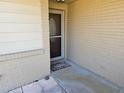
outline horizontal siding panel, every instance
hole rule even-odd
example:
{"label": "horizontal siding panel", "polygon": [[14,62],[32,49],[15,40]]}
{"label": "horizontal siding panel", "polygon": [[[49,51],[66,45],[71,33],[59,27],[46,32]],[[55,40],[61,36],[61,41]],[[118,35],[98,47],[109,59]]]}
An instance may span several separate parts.
{"label": "horizontal siding panel", "polygon": [[43,44],[42,39],[43,41],[42,32],[42,26],[41,9],[41,5],[40,7],[41,2],[38,0],[1,0],[0,3],[0,55],[8,53],[18,52],[31,50],[35,49],[39,49],[43,48]]}
{"label": "horizontal siding panel", "polygon": [[43,46],[43,42],[40,40],[26,40],[28,41],[24,40],[26,41],[18,41],[20,42],[17,41],[5,43],[0,43],[0,55],[9,54],[19,52],[25,51],[28,50],[26,51],[30,50],[41,49]]}
{"label": "horizontal siding panel", "polygon": [[40,10],[41,12],[41,8],[40,7],[42,6],[34,6],[36,7],[32,6],[26,5],[18,3],[19,4],[7,2],[1,2],[0,0],[0,13],[11,13],[16,14],[14,13],[18,14],[22,14],[35,15],[40,15],[41,14]]}
{"label": "horizontal siding panel", "polygon": [[6,32],[11,33],[11,32],[14,33],[20,33],[29,32],[27,33],[34,32],[40,32],[42,35],[42,26],[39,22],[39,24],[31,24],[17,23],[19,24],[15,23],[0,23],[0,33],[8,33]]}
{"label": "horizontal siding panel", "polygon": [[[20,53],[21,52],[16,53],[18,52],[6,55],[4,55],[0,56],[0,62],[4,62],[17,59],[25,58],[39,55],[43,55],[44,53],[44,49],[35,49],[37,50],[27,51],[23,51]],[[5,68],[1,66],[1,67],[0,66],[1,70],[5,71],[1,68],[3,68]]]}
{"label": "horizontal siding panel", "polygon": [[36,6],[34,7],[38,6],[41,6],[41,2],[40,4],[41,1],[37,0],[1,0],[1,2],[7,2],[15,4],[21,4],[31,6]]}
{"label": "horizontal siding panel", "polygon": [[[50,67],[49,48],[48,44],[49,40],[49,34],[48,27],[49,29],[48,16],[48,0],[0,0],[0,50],[0,73],[2,76],[0,79],[0,93],[7,93],[8,91],[24,85],[34,81],[42,78],[50,74]],[[32,67],[35,68],[32,74]]]}
{"label": "horizontal siding panel", "polygon": [[24,24],[28,23],[32,24],[30,23],[35,24],[41,24],[41,15],[34,15],[20,14],[6,13],[1,13],[0,11],[0,23],[10,23],[11,26],[11,23],[18,23],[16,24],[21,23],[26,23]]}
{"label": "horizontal siding panel", "polygon": [[30,40],[42,40],[42,36],[40,32],[36,33],[0,33],[0,43],[8,43],[12,41],[16,41],[16,42]]}
{"label": "horizontal siding panel", "polygon": [[70,4],[69,3],[68,19],[68,40],[69,38],[68,47],[68,58],[91,70],[95,72],[117,84],[123,87],[124,87],[124,74],[123,70],[124,64],[124,0],[79,0],[75,2]]}

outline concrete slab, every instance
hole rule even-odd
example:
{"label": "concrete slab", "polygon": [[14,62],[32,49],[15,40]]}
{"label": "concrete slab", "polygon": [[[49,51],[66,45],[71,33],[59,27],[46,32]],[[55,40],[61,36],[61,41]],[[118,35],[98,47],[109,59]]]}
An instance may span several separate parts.
{"label": "concrete slab", "polygon": [[22,87],[22,90],[21,88],[17,89],[14,90],[9,92],[10,93],[66,93],[66,91],[59,85],[57,83],[51,76],[48,80],[43,79],[38,81],[39,82],[35,82],[28,85]]}
{"label": "concrete slab", "polygon": [[8,93],[22,93],[22,92],[21,88],[19,88],[14,90],[13,90]]}
{"label": "concrete slab", "polygon": [[31,84],[30,84],[23,87],[23,93],[44,93],[44,90],[43,92],[42,88],[38,82],[36,82]]}
{"label": "concrete slab", "polygon": [[124,93],[124,90],[123,92],[119,92],[122,91],[117,87],[116,87],[105,80],[103,80],[103,79],[88,71],[79,67],[75,66],[72,63],[72,66],[58,71],[52,73],[53,78],[64,88],[65,88],[68,93]]}
{"label": "concrete slab", "polygon": [[39,83],[45,93],[66,93],[64,89],[60,86],[59,86],[55,80],[54,80],[51,76],[49,80],[45,80],[45,79],[39,81]]}

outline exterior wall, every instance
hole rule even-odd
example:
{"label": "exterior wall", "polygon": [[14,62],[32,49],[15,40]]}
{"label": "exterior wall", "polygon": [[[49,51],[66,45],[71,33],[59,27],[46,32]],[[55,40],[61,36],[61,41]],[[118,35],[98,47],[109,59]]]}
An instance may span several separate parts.
{"label": "exterior wall", "polygon": [[68,9],[68,5],[63,3],[57,3],[50,1],[49,4],[49,9],[61,10],[64,11],[64,19],[65,17],[64,23],[65,37],[65,59],[67,56],[67,15]]}
{"label": "exterior wall", "polygon": [[[8,2],[12,4],[16,4],[27,5],[25,4],[34,5],[38,5],[41,10],[42,23],[43,37],[43,43],[44,47],[43,49],[29,52],[25,52],[11,55],[1,56],[0,57],[0,93],[3,93],[14,88],[16,88],[26,84],[42,78],[50,74],[50,65],[49,48],[49,33],[48,10],[48,1],[46,0],[13,0],[1,0],[0,3],[4,2]],[[2,8],[2,4],[1,3],[0,8]],[[40,1],[41,1],[41,5],[40,6]],[[12,6],[7,6],[10,7]],[[10,9],[9,7],[8,9]],[[18,10],[17,12],[19,12]]]}
{"label": "exterior wall", "polygon": [[67,51],[68,59],[69,59],[77,63],[83,67],[87,68],[100,75],[123,87],[124,87],[124,1],[122,0],[77,0],[77,1],[70,4],[69,3],[68,12],[68,47]]}

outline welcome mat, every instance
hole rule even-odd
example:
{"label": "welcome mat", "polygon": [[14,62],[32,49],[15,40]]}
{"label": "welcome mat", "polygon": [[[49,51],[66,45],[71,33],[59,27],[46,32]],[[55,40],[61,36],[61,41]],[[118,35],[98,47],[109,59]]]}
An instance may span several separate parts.
{"label": "welcome mat", "polygon": [[51,71],[53,71],[53,72],[58,70],[66,68],[72,66],[70,64],[65,61],[52,61],[51,64]]}

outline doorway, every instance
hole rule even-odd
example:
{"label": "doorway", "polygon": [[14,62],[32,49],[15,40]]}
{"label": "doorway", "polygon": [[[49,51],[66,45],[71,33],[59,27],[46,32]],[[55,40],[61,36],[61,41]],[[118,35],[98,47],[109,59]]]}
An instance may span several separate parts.
{"label": "doorway", "polygon": [[49,35],[50,39],[50,55],[51,61],[60,60],[58,59],[63,59],[64,57],[64,12],[60,10],[51,10],[50,8],[49,17],[49,21],[50,31],[49,29],[50,33],[50,37]]}

